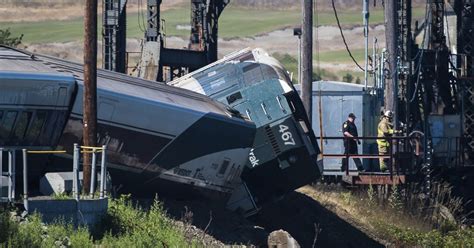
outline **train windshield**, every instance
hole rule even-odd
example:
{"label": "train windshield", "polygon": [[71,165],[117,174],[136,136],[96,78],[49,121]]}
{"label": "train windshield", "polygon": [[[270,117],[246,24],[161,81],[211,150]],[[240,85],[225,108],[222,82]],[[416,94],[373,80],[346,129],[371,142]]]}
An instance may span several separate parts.
{"label": "train windshield", "polygon": [[208,70],[210,71],[205,71],[195,76],[195,80],[197,81],[199,86],[205,95],[211,96],[227,90],[238,85],[239,81],[235,67],[233,64],[223,64],[214,68]]}
{"label": "train windshield", "polygon": [[291,85],[291,81],[287,73],[283,69],[278,67],[260,63],[244,63],[247,64],[243,66],[242,69],[244,76],[244,81],[246,85],[252,85],[261,82],[265,80],[278,79],[284,81],[289,85]]}

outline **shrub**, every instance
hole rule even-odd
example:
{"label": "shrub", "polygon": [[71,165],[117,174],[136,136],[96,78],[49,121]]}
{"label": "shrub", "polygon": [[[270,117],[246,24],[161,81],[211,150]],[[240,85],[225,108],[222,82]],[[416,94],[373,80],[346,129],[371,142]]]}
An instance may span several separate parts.
{"label": "shrub", "polygon": [[17,232],[10,235],[8,242],[9,247],[30,247],[28,248],[42,247],[42,241],[45,234],[46,236],[46,230],[43,226],[41,222],[41,218],[38,214],[34,214],[28,218],[28,221],[19,225]]}
{"label": "shrub", "polygon": [[357,77],[355,81],[356,84],[361,84],[361,80],[360,77]]}
{"label": "shrub", "polygon": [[402,192],[399,186],[395,184],[395,185],[392,186],[390,194],[388,199],[389,205],[391,208],[398,212],[402,210],[404,205]]}
{"label": "shrub", "polygon": [[138,206],[134,206],[129,196],[123,196],[116,200],[111,200],[108,212],[103,221],[100,232],[105,234],[102,240],[103,247],[157,247],[176,247],[189,246],[184,237],[182,230],[176,228],[166,214],[160,202],[156,199],[150,208],[147,212]]}
{"label": "shrub", "polygon": [[349,73],[347,73],[343,76],[342,80],[345,82],[351,83],[353,80],[353,75]]}
{"label": "shrub", "polygon": [[377,228],[385,228],[386,236],[398,247],[427,247],[431,248],[452,247],[474,247],[474,227],[472,227],[465,229],[458,228],[447,233],[443,233],[438,230],[433,230],[426,232],[421,231],[410,228],[402,228],[394,225],[378,223]]}
{"label": "shrub", "polygon": [[12,221],[11,220],[8,212],[3,210],[0,210],[0,245],[1,247],[3,243],[4,245],[9,238],[9,237],[18,231],[18,224]]}
{"label": "shrub", "polygon": [[92,238],[88,230],[88,229],[80,227],[71,234],[70,239],[71,246],[76,248],[86,248],[93,247],[94,245]]}
{"label": "shrub", "polygon": [[27,221],[18,224],[10,219],[8,212],[0,212],[0,247],[30,247],[34,248],[47,247],[71,247],[88,248],[97,245],[101,247],[122,247],[126,248],[135,247],[184,247],[195,246],[194,240],[187,241],[183,230],[174,226],[174,223],[168,217],[160,202],[155,200],[150,209],[146,211],[138,206],[134,206],[129,196],[123,196],[116,200],[110,200],[108,212],[96,230],[96,238],[95,243],[87,228],[82,228],[74,229],[73,224],[60,220],[48,225],[41,224],[41,218],[38,214],[34,214],[28,217]]}

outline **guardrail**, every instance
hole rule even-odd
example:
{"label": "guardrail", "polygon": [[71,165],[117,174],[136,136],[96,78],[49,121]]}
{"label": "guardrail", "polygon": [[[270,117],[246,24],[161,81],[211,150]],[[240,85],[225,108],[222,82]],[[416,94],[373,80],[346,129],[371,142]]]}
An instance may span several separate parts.
{"label": "guardrail", "polygon": [[[378,159],[383,158],[389,160],[388,167],[391,176],[394,170],[398,173],[401,167],[393,162],[397,154],[410,153],[420,157],[424,157],[426,148],[421,145],[425,144],[424,137],[420,136],[403,136],[381,137],[374,137],[364,136],[356,138],[360,140],[386,140],[390,145],[388,155],[370,154],[350,154],[346,153],[342,154],[322,154],[322,157],[335,158],[345,158],[348,164],[350,158],[371,159]],[[455,167],[460,166],[463,162],[463,158],[462,154],[463,150],[463,137],[430,137],[430,140],[435,143],[442,143],[446,147],[446,151],[439,152],[435,151],[440,154],[444,154],[451,159],[450,165]],[[347,137],[322,137],[323,140],[343,140],[345,143],[352,139]],[[349,167],[346,170],[346,175],[349,175]],[[436,148],[436,144],[432,145]],[[395,164],[395,168],[391,166]]]}
{"label": "guardrail", "polygon": [[[106,146],[98,147],[78,146],[78,144],[74,144],[73,157],[73,186],[72,190],[73,196],[76,201],[80,200],[79,174],[80,156],[81,153],[92,153],[92,161],[91,185],[89,195],[93,199],[95,191],[97,154],[101,153],[101,167],[99,196],[102,200],[105,196],[107,191],[106,180],[107,169],[106,162]],[[34,150],[22,149],[23,159],[23,201],[25,209],[28,213],[29,208],[28,205],[29,196],[28,183],[28,154],[63,154],[67,152],[62,150],[61,151],[53,150],[48,151],[44,150]],[[13,192],[9,191],[9,195],[11,194],[14,198],[14,182],[13,185]],[[15,199],[9,199],[10,202]],[[0,170],[1,168],[1,162],[0,164]]]}
{"label": "guardrail", "polygon": [[[105,179],[106,181],[106,162],[105,164],[106,158],[105,156],[106,152],[106,146],[104,145],[101,147],[97,147],[81,146],[79,147],[83,150],[79,151],[82,153],[92,153],[91,176],[90,197],[94,197],[96,178],[96,172],[97,154],[101,152],[101,172],[100,177],[101,175],[100,184],[99,197],[102,198],[104,197],[106,188]],[[79,161],[79,157],[75,157],[75,161]],[[76,149],[77,144],[76,143],[74,149]]]}
{"label": "guardrail", "polygon": [[66,151],[60,150],[62,151],[52,150],[49,151],[45,150],[32,150],[22,149],[23,165],[23,197],[24,207],[27,213],[29,209],[28,202],[29,197],[28,184],[28,160],[27,155],[30,154],[55,154],[66,153]]}
{"label": "guardrail", "polygon": [[[408,144],[409,139],[419,139],[416,137],[399,136],[385,137],[375,137],[361,136],[356,139],[363,140],[385,140],[391,144],[389,147],[388,155],[372,154],[351,154],[347,153],[339,154],[323,154],[322,157],[337,158],[342,158],[346,159],[347,167],[345,171],[347,176],[349,176],[350,169],[349,168],[349,159],[353,158],[366,159],[378,159],[382,158],[384,159],[388,159],[388,169],[391,176],[393,175],[394,169],[398,173],[400,168],[397,164],[393,169],[394,162],[393,164],[394,156],[394,151],[407,151],[409,143]],[[323,140],[342,140],[345,142],[347,142],[353,138],[346,137],[322,137]],[[400,141],[404,141],[403,143],[403,147],[402,149]],[[420,142],[416,142],[417,147]],[[418,148],[414,150],[419,150]]]}

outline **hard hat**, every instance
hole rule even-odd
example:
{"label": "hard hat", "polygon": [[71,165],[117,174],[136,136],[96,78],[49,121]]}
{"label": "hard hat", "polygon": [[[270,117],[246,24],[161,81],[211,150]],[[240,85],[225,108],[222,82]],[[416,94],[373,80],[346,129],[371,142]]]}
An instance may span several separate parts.
{"label": "hard hat", "polygon": [[355,114],[353,113],[351,113],[347,116],[351,118],[356,118]]}
{"label": "hard hat", "polygon": [[389,110],[387,110],[386,112],[385,110],[384,116],[388,117],[389,118],[393,118],[393,112]]}

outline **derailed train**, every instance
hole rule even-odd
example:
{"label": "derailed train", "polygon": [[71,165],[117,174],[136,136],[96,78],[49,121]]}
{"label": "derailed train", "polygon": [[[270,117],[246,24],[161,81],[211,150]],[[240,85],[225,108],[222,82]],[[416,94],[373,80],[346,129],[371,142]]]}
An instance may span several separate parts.
{"label": "derailed train", "polygon": [[[265,179],[274,177],[290,184],[264,185],[256,188],[245,175],[250,170],[247,165],[248,155],[252,153],[256,130],[255,124],[235,110],[205,96],[186,90],[99,69],[98,76],[98,143],[107,145],[109,157],[108,162],[114,185],[121,185],[127,190],[154,192],[158,191],[179,194],[189,192],[200,192],[226,200],[228,207],[235,210],[239,209],[249,214],[265,203],[316,178],[319,174],[280,174],[272,167],[258,167],[259,172],[253,175],[261,178],[262,182],[271,183]],[[83,84],[82,65],[46,56],[38,55],[0,46],[0,141],[2,146],[35,146],[54,147],[69,150],[68,155],[51,159],[48,170],[60,168],[54,160],[70,159],[72,143],[82,143],[82,96]],[[295,133],[295,139],[302,139]]]}
{"label": "derailed train", "polygon": [[177,87],[191,90],[206,95],[235,109],[244,114],[256,124],[257,130],[251,152],[245,168],[242,174],[242,178],[258,203],[267,201],[310,182],[320,175],[322,161],[318,162],[319,148],[314,134],[300,98],[290,79],[288,73],[279,62],[262,49],[251,49],[247,48],[228,55],[222,59],[168,83]]}

